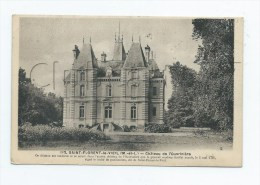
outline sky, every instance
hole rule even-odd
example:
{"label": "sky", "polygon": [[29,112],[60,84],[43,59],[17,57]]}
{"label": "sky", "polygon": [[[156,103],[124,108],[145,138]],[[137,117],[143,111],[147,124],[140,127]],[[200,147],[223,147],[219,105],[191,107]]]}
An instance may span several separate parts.
{"label": "sky", "polygon": [[[25,69],[28,77],[33,66],[38,63],[45,63],[48,65],[38,65],[32,72],[31,76],[34,84],[40,87],[47,85],[47,87],[44,87],[45,92],[53,92],[58,95],[63,96],[64,89],[63,85],[64,71],[71,68],[73,61],[73,51],[75,43],[81,48],[84,37],[84,42],[91,42],[96,58],[100,59],[100,56],[103,51],[107,54],[107,60],[112,59],[113,53],[115,34],[119,33],[119,21],[120,23],[120,35],[123,35],[124,41],[124,45],[126,52],[130,49],[133,37],[134,42],[139,42],[139,37],[143,49],[148,44],[153,51],[159,68],[163,70],[166,65],[170,65],[174,62],[178,61],[183,64],[198,71],[200,67],[194,62],[197,50],[200,41],[192,40],[192,33],[193,28],[192,19],[147,17],[61,17],[52,17],[24,17],[20,19],[20,29],[19,36],[20,40],[19,53],[20,67]],[[172,89],[170,79],[170,74],[166,71],[166,102],[171,95]],[[53,61],[59,61],[55,65],[55,91],[53,88]]]}

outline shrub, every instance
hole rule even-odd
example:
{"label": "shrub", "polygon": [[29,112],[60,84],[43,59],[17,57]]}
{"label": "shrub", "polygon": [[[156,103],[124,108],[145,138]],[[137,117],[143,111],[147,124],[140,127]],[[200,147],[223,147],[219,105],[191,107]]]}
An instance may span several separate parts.
{"label": "shrub", "polygon": [[131,131],[129,127],[127,125],[123,125],[122,127],[124,132],[130,132]]}
{"label": "shrub", "polygon": [[73,140],[83,141],[96,140],[105,140],[110,139],[103,132],[97,131],[93,131],[87,128],[74,128],[54,127],[43,125],[32,126],[29,124],[23,124],[25,125],[19,127],[18,132],[18,136],[19,142],[24,141],[40,141],[44,142],[49,141]]}
{"label": "shrub", "polygon": [[150,124],[145,127],[145,132],[152,133],[170,133],[171,131],[171,127],[169,125],[163,124]]}

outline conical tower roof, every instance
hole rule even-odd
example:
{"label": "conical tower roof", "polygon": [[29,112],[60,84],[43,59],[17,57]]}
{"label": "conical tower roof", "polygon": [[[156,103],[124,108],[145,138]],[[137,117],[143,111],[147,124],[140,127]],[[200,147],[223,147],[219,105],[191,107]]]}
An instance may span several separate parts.
{"label": "conical tower roof", "polygon": [[80,49],[80,53],[77,59],[75,60],[74,65],[75,68],[82,68],[80,67],[87,68],[95,68],[99,67],[97,65],[97,61],[91,44],[86,44],[84,43],[81,50]]}
{"label": "conical tower roof", "polygon": [[125,63],[123,67],[125,68],[132,67],[147,67],[147,66],[144,55],[142,48],[140,43],[132,43],[132,44],[127,57]]}

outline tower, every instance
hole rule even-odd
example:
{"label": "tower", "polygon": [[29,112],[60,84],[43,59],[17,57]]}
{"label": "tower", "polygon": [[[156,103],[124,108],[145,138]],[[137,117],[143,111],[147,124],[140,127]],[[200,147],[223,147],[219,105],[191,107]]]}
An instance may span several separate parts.
{"label": "tower", "polygon": [[74,57],[74,61],[72,67],[69,71],[69,73],[65,79],[64,105],[64,125],[68,127],[82,127],[89,126],[93,125],[96,121],[96,82],[97,74],[96,76],[97,70],[97,62],[91,43],[86,44],[84,41],[82,47],[80,51],[76,45],[73,51]]}
{"label": "tower", "polygon": [[143,130],[146,123],[148,123],[148,104],[149,98],[148,100],[149,88],[149,73],[142,48],[140,43],[132,43],[131,47],[129,51],[128,56],[122,68],[121,77],[121,115],[122,123],[131,126],[135,126],[138,130]]}

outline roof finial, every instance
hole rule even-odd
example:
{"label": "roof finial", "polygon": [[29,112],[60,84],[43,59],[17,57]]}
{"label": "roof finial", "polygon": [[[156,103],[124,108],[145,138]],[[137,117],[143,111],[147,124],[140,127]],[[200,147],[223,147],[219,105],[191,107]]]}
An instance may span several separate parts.
{"label": "roof finial", "polygon": [[133,42],[133,33],[132,35],[132,44]]}
{"label": "roof finial", "polygon": [[122,43],[123,41],[123,33],[122,35]]}
{"label": "roof finial", "polygon": [[91,35],[90,37],[90,45],[91,43]]}
{"label": "roof finial", "polygon": [[115,33],[115,43],[116,41],[116,31]]}
{"label": "roof finial", "polygon": [[83,45],[84,43],[84,35],[83,37]]}

